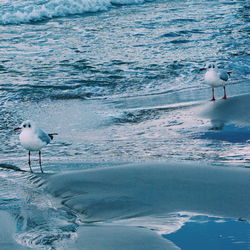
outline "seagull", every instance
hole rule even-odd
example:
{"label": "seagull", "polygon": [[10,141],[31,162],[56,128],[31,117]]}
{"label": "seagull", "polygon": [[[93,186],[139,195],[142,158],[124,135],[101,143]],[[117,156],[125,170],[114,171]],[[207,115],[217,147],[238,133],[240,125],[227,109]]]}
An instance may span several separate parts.
{"label": "seagull", "polygon": [[14,129],[15,130],[21,130],[21,132],[19,136],[20,141],[22,146],[29,151],[28,156],[28,162],[30,169],[31,173],[32,172],[30,156],[31,156],[31,151],[39,151],[39,164],[42,174],[43,172],[41,158],[41,149],[45,146],[50,143],[53,138],[54,135],[57,135],[57,133],[48,134],[36,126],[36,124],[32,121],[28,120],[23,122],[22,122],[21,126]]}
{"label": "seagull", "polygon": [[227,99],[226,90],[225,84],[228,80],[232,72],[222,71],[218,71],[218,68],[213,64],[209,64],[199,70],[207,70],[204,76],[205,80],[205,82],[211,86],[212,88],[212,97],[211,101],[215,101],[214,90],[215,87],[223,87],[224,91],[224,97],[223,95],[222,99]]}

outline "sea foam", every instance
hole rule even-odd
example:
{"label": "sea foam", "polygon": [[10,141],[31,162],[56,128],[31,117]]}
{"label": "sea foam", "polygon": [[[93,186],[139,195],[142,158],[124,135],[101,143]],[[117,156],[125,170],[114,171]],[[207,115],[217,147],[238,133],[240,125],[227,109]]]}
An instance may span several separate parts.
{"label": "sea foam", "polygon": [[0,24],[17,24],[33,22],[40,21],[53,18],[54,17],[63,17],[71,15],[82,14],[90,12],[95,12],[104,11],[108,9],[114,5],[137,4],[145,2],[142,0],[51,0],[43,3],[39,3],[32,1],[27,4],[14,5],[9,3],[8,6],[5,2],[5,6],[0,11]]}

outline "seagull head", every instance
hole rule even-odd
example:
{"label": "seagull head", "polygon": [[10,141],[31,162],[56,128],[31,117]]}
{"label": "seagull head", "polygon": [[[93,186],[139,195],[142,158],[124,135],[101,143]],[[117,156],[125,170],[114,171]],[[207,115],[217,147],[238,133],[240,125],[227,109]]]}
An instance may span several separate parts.
{"label": "seagull head", "polygon": [[21,126],[14,129],[15,130],[23,130],[21,131],[26,130],[34,130],[35,126],[34,122],[30,120],[29,120],[22,122]]}
{"label": "seagull head", "polygon": [[205,66],[199,69],[201,70],[206,70],[215,69],[216,67],[217,66],[213,63],[208,63],[204,65]]}

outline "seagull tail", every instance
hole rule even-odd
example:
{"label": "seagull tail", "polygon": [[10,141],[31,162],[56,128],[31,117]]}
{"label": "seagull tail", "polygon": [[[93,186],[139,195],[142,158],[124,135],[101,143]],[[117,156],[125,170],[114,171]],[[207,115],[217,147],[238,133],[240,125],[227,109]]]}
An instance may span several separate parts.
{"label": "seagull tail", "polygon": [[50,133],[52,134],[48,134],[51,139],[52,141],[54,137],[54,135],[59,135],[56,133]]}

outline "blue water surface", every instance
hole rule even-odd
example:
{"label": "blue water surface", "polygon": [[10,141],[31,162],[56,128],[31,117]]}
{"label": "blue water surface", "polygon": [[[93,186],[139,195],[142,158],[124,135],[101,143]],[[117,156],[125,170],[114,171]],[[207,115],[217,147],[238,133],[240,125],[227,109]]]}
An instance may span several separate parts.
{"label": "blue water surface", "polygon": [[[249,2],[244,0],[199,0],[64,0],[1,0],[0,8],[0,163],[12,164],[24,170],[28,170],[27,153],[20,145],[17,133],[12,130],[24,120],[32,119],[48,133],[58,133],[53,142],[42,150],[45,172],[53,173],[68,169],[65,164],[60,168],[61,163],[72,163],[72,170],[77,162],[86,163],[89,168],[111,165],[110,162],[122,163],[154,160],[158,161],[181,160],[192,162],[200,161],[226,167],[233,165],[239,167],[250,167],[249,122],[246,118],[244,126],[233,123],[238,121],[231,118],[232,124],[226,124],[218,130],[211,130],[210,119],[199,116],[195,108],[210,101],[212,89],[204,83],[204,76],[200,69],[206,62],[215,62],[219,68],[232,72],[227,88],[229,98],[233,96],[240,101],[244,95],[245,105],[239,112],[248,114],[246,99],[250,93],[249,77],[250,73],[249,42]],[[77,215],[64,208],[57,209],[53,199],[48,198],[42,189],[34,189],[22,174],[5,171],[1,173],[0,192],[0,210],[8,211],[17,222],[16,241],[25,246],[36,247],[58,247],[65,239],[73,240],[78,223]],[[196,222],[187,223],[182,229],[166,237],[184,249],[221,249],[244,249],[249,243],[249,224],[229,220],[224,223],[208,222],[203,224]],[[39,169],[36,152],[32,153],[33,167],[35,171]],[[217,100],[223,95],[223,88],[216,88],[215,93]],[[235,238],[243,243],[236,244],[230,237],[230,233]],[[26,214],[31,216],[22,216],[21,209]],[[33,218],[27,222],[24,218]],[[196,235],[196,241],[190,240]]]}

